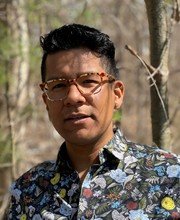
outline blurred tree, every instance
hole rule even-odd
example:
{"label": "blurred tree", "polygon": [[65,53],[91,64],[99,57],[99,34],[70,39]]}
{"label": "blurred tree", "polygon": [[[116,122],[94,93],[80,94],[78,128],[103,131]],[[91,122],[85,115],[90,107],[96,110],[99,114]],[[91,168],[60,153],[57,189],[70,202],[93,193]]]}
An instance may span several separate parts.
{"label": "blurred tree", "polygon": [[[91,1],[87,0],[27,0],[0,0],[0,89],[0,110],[1,112],[0,117],[1,121],[0,130],[0,158],[4,158],[1,164],[8,161],[12,162],[12,146],[14,145],[18,154],[23,153],[17,167],[14,166],[18,176],[34,165],[46,159],[54,159],[60,143],[60,138],[53,129],[47,119],[41,100],[41,92],[38,86],[38,82],[40,82],[40,65],[41,53],[39,45],[39,36],[45,34],[51,30],[64,24],[76,22],[93,26],[107,33],[115,43],[117,64],[121,73],[120,78],[124,82],[126,89],[126,95],[123,106],[122,112],[117,112],[114,116],[114,120],[119,126],[119,120],[121,120],[122,129],[126,136],[135,142],[151,144],[149,106],[150,102],[149,89],[147,85],[143,67],[137,63],[135,59],[125,52],[124,45],[129,44],[136,48],[146,59],[149,55],[149,47],[148,22],[146,18],[146,9],[144,0],[124,0],[118,1],[108,0],[104,0],[102,5],[102,0]],[[179,64],[177,59],[180,50],[178,40],[180,31],[177,26],[173,41],[174,43],[170,53],[172,58],[170,64],[177,73],[172,75],[169,80],[172,86],[170,87],[171,116],[176,108],[176,102],[179,96],[178,91]],[[177,152],[179,145],[179,133],[180,125],[177,120],[173,120],[172,125],[176,139]],[[172,0],[166,0],[165,3],[172,6]],[[30,64],[24,66],[24,63],[28,64],[28,59]],[[171,6],[166,11],[171,11]],[[1,179],[6,176],[0,171],[3,177]]]}
{"label": "blurred tree", "polygon": [[[1,112],[0,117],[1,121],[0,126],[0,181],[0,205],[1,205],[4,199],[4,195],[10,184],[12,180],[12,129],[11,124],[7,125],[10,120],[9,107],[9,96],[7,95],[9,87],[7,72],[8,74],[8,63],[10,48],[10,43],[9,39],[7,35],[7,17],[6,8],[7,4],[5,2],[1,2],[0,5],[0,40],[1,38],[0,45],[0,95],[1,93],[0,100],[0,108]],[[0,217],[2,214],[2,212],[0,208]],[[5,105],[2,104],[5,103]]]}
{"label": "blurred tree", "polygon": [[[166,149],[170,149],[172,145],[172,138],[169,121],[168,96],[168,91],[167,86],[169,74],[168,62],[170,45],[170,37],[172,25],[170,22],[170,17],[167,12],[166,4],[166,0],[158,0],[160,1],[152,0],[145,0],[149,24],[150,40],[150,61],[152,66],[156,68],[155,73],[153,75],[153,82],[150,78],[151,106],[152,133],[153,138],[153,142],[159,146],[163,146]],[[153,84],[155,81],[157,89]]]}
{"label": "blurred tree", "polygon": [[1,26],[3,26],[2,40],[0,44],[5,43],[2,47],[1,53],[3,65],[3,70],[2,75],[4,75],[4,82],[1,83],[4,85],[4,99],[6,114],[3,119],[6,123],[1,123],[1,129],[7,133],[7,135],[2,135],[2,140],[0,146],[0,164],[1,169],[0,176],[0,188],[2,192],[4,191],[6,192],[10,185],[12,179],[16,178],[16,152],[15,145],[16,147],[16,142],[23,134],[25,127],[25,123],[19,123],[22,119],[22,114],[27,106],[28,102],[28,86],[27,86],[29,70],[29,43],[27,23],[26,16],[24,8],[24,0],[13,0],[9,1],[1,2],[1,11],[4,16],[1,16]]}

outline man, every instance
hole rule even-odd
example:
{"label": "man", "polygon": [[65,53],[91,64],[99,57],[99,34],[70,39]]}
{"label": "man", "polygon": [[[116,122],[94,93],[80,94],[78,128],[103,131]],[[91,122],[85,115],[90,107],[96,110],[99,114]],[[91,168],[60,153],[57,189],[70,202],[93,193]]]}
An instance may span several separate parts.
{"label": "man", "polygon": [[120,108],[123,100],[124,92],[124,84],[117,79],[118,73],[115,62],[115,48],[108,36],[93,28],[77,24],[70,24],[54,30],[41,39],[41,45],[43,49],[43,55],[41,68],[42,80],[40,86],[43,92],[42,96],[51,122],[56,130],[65,140],[60,149],[56,162],[48,161],[38,165],[26,173],[13,184],[11,190],[11,205],[9,210],[8,219],[18,219],[23,220],[30,219],[37,220],[44,219],[48,220],[63,219],[97,219],[133,220],[164,219],[180,219],[179,182],[179,175],[180,167],[176,156],[158,149],[157,147],[151,147],[132,143],[124,138],[119,129],[113,129],[112,119],[114,110]]}

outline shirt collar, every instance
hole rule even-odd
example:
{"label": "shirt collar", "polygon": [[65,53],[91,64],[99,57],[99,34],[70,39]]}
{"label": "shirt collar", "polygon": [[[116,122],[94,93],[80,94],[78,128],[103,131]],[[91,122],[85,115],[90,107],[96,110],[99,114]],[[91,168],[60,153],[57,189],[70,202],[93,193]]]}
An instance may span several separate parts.
{"label": "shirt collar", "polygon": [[[112,139],[100,150],[99,155],[100,164],[104,163],[108,158],[109,160],[109,154],[113,155],[116,159],[121,160],[123,159],[124,155],[124,153],[128,151],[128,142],[127,140],[122,133],[119,128],[116,128],[114,131],[114,135]],[[57,169],[60,167],[66,167],[66,170],[68,167],[71,171],[72,169],[71,163],[67,153],[65,141],[61,146],[59,151],[58,154],[55,167]]]}
{"label": "shirt collar", "polygon": [[102,163],[106,160],[106,156],[107,152],[111,154],[116,158],[119,160],[122,160],[124,157],[124,153],[128,151],[128,141],[122,133],[119,128],[116,128],[114,131],[114,135],[112,139],[102,148],[99,155],[100,155],[100,163]]}
{"label": "shirt collar", "polygon": [[66,172],[68,167],[70,171],[71,169],[72,171],[72,168],[69,156],[68,155],[66,147],[66,143],[64,141],[63,143],[60,147],[57,157],[55,167],[56,170],[58,170],[60,166],[62,169],[63,167],[65,168],[60,170],[64,171],[63,170],[65,171],[66,169]]}

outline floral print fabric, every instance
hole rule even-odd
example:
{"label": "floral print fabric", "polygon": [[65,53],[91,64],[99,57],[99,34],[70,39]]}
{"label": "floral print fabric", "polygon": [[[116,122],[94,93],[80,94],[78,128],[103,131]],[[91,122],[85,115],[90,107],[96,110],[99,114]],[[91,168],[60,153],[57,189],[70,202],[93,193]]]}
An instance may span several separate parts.
{"label": "floral print fabric", "polygon": [[65,142],[61,147],[56,162],[48,161],[38,165],[27,172],[11,185],[11,201],[7,220],[13,220],[19,219],[22,220],[42,220],[68,220],[73,219],[84,220],[88,219],[99,220],[107,219],[108,220],[125,220],[180,219],[180,164],[177,156],[159,149],[156,147],[151,147],[132,143],[124,138],[118,129],[113,138],[99,153],[99,159],[100,163],[92,166],[82,184],[77,173],[71,166],[66,150]]}

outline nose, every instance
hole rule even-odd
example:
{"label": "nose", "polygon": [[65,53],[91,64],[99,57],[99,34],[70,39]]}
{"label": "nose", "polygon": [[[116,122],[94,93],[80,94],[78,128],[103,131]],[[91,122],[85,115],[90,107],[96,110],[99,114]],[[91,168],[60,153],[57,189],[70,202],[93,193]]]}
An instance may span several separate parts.
{"label": "nose", "polygon": [[77,86],[74,82],[73,84],[70,84],[69,87],[69,91],[66,98],[64,100],[64,104],[67,105],[74,105],[84,103],[86,100],[84,96],[82,95]]}

